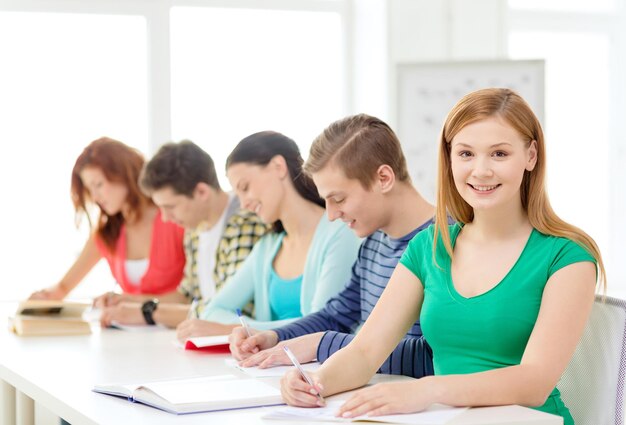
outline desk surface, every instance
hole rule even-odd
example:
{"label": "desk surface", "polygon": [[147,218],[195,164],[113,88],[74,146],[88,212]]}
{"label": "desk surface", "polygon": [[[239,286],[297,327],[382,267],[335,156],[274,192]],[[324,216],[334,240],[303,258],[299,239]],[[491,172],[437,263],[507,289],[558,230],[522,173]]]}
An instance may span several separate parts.
{"label": "desk surface", "polygon": [[[95,383],[132,383],[154,380],[229,373],[244,377],[242,373],[225,365],[224,360],[228,355],[209,355],[205,353],[182,350],[173,345],[174,332],[165,330],[150,332],[133,332],[95,329],[94,334],[86,336],[44,337],[18,337],[8,332],[5,327],[0,333],[0,379],[7,382],[56,414],[75,424],[151,423],[184,425],[189,424],[285,424],[289,422],[260,419],[268,408],[249,409],[177,416],[125,400],[92,392]],[[456,425],[485,424],[519,425],[523,424],[544,425],[562,424],[561,418],[518,406],[469,409],[451,423]],[[299,421],[293,423],[302,425],[314,423]],[[0,320],[6,320],[5,314],[0,314]],[[7,308],[2,308],[0,313],[6,312]]]}

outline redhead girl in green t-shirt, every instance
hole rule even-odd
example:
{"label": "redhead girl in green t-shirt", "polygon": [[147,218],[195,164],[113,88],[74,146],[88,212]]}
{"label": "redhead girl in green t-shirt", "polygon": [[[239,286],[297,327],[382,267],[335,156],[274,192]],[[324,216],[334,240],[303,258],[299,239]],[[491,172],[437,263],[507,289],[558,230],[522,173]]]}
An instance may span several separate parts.
{"label": "redhead girl in green t-shirt", "polygon": [[[524,405],[563,416],[565,425],[574,422],[555,387],[578,343],[593,305],[596,282],[605,287],[604,267],[598,247],[586,233],[560,219],[551,208],[545,190],[546,157],[542,130],[539,121],[523,98],[508,89],[485,89],[465,95],[447,116],[440,143],[436,224],[432,228],[419,234],[410,243],[374,310],[352,343],[329,358],[317,372],[310,374],[315,386],[305,383],[297,372],[290,372],[282,379],[281,388],[285,402],[298,406],[320,405],[316,392],[326,396],[365,385],[416,319],[420,318],[425,338],[433,348],[435,375],[409,382],[378,384],[356,392],[337,412],[345,417],[417,412],[436,402],[455,406]],[[448,227],[446,214],[450,215],[459,223]]]}

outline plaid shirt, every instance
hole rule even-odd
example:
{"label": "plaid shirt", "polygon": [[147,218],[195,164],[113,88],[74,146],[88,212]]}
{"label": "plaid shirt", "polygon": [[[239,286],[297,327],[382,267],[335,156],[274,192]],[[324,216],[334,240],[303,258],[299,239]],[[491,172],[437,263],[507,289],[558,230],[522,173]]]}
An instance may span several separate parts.
{"label": "plaid shirt", "polygon": [[[260,220],[254,213],[239,209],[227,219],[216,253],[216,262],[213,277],[216,287],[217,292],[237,270],[248,256],[257,240],[267,232],[269,227]],[[187,230],[183,239],[186,261],[183,278],[177,290],[189,299],[196,298],[200,300],[196,311],[198,315],[210,300],[202,298],[197,270],[198,264],[197,256],[199,241],[201,230]],[[246,310],[251,309],[247,306]]]}

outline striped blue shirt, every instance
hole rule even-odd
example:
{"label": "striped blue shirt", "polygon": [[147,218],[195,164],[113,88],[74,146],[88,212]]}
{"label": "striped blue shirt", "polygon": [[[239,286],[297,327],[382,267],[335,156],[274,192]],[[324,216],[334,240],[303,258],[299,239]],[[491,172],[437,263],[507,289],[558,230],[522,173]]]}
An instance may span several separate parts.
{"label": "striped blue shirt", "polygon": [[[408,234],[398,239],[393,239],[380,230],[367,237],[361,244],[357,259],[353,266],[350,280],[339,294],[329,300],[323,309],[275,330],[280,341],[308,334],[325,331],[317,350],[317,358],[322,363],[335,352],[347,345],[353,339],[356,328],[366,321],[386,286],[388,281],[410,240],[419,232],[429,227],[434,222],[430,220]],[[423,337],[418,320],[411,328],[407,334],[379,369],[379,373],[401,374],[419,378],[433,373],[432,352]]]}

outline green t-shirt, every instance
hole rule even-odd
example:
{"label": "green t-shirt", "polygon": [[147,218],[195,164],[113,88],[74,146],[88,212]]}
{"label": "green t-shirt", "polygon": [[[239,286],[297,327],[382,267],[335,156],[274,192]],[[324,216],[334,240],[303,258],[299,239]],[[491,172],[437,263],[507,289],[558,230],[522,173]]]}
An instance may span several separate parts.
{"label": "green t-shirt", "polygon": [[[451,261],[439,237],[434,263],[433,252],[434,225],[411,240],[400,261],[407,268],[421,281],[424,288],[424,298],[420,318],[423,334],[433,350],[435,375],[465,374],[478,372],[520,364],[525,348],[538,316],[544,289],[549,277],[560,269],[573,263],[596,260],[584,249],[568,239],[545,235],[534,229],[517,261],[505,277],[492,289],[476,297],[465,298],[456,291],[451,278]],[[559,391],[555,388],[546,402],[539,410],[563,416],[565,424],[574,424],[569,411],[561,400]],[[462,227],[457,224],[449,226],[452,247]]]}

